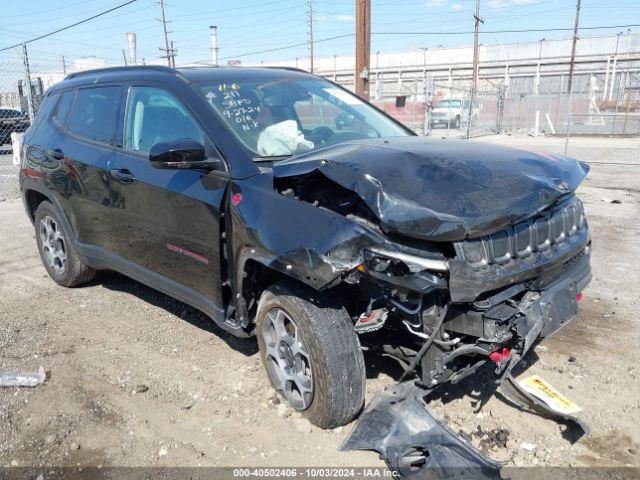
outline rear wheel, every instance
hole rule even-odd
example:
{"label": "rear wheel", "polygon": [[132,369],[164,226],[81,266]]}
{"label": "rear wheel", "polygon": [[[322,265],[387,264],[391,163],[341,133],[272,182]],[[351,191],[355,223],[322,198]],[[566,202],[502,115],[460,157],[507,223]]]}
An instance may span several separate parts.
{"label": "rear wheel", "polygon": [[50,277],[58,284],[69,287],[78,286],[91,280],[95,274],[95,270],[85,265],[78,256],[68,234],[60,220],[60,215],[50,202],[44,200],[37,208],[35,216],[36,241],[42,262]]}
{"label": "rear wheel", "polygon": [[333,428],[350,422],[360,410],[364,402],[365,380],[365,367],[359,341],[353,329],[352,322],[344,309],[318,293],[290,282],[283,282],[271,286],[262,295],[257,313],[257,333],[261,358],[273,386],[287,401],[292,408],[301,412],[312,423],[322,428]]}

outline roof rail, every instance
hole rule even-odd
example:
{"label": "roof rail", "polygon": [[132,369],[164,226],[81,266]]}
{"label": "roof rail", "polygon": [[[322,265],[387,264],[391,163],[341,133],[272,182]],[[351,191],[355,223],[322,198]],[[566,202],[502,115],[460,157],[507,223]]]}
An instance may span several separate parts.
{"label": "roof rail", "polygon": [[141,66],[135,65],[137,66],[124,66],[108,67],[96,69],[80,71],[71,73],[65,77],[65,80],[76,78],[86,75],[93,75],[102,73],[106,73],[116,71],[139,70],[152,70],[164,72],[169,73],[177,73],[177,71],[171,67],[159,65],[153,65]]}

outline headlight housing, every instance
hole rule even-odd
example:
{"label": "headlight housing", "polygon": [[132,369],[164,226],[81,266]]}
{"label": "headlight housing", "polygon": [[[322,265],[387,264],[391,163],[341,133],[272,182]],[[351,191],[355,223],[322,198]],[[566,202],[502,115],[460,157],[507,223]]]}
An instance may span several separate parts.
{"label": "headlight housing", "polygon": [[378,248],[370,248],[364,251],[365,260],[364,264],[367,270],[379,273],[387,273],[395,276],[399,276],[411,273],[417,273],[426,270],[434,272],[444,272],[448,271],[448,260],[442,259],[425,257],[394,251]]}

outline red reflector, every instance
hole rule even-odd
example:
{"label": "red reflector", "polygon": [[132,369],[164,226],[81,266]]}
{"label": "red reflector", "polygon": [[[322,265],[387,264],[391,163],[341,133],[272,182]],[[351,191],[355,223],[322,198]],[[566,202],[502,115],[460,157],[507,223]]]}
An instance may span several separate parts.
{"label": "red reflector", "polygon": [[505,347],[500,351],[495,351],[490,354],[489,357],[490,360],[497,363],[504,359],[509,358],[510,356],[510,349],[509,349]]}
{"label": "red reflector", "polygon": [[232,203],[235,207],[236,206],[240,203],[242,199],[242,195],[239,193],[237,193],[232,196]]}
{"label": "red reflector", "polygon": [[581,291],[580,294],[579,292],[576,298],[577,301],[581,301],[583,299],[583,295]]}

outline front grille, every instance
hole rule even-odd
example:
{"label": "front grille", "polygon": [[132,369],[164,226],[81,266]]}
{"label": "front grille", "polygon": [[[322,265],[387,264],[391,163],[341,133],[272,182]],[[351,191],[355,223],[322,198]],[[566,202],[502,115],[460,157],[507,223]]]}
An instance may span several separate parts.
{"label": "front grille", "polygon": [[553,249],[563,244],[587,227],[581,202],[576,196],[572,199],[550,208],[532,218],[493,234],[473,239],[456,242],[456,252],[475,268],[479,268],[489,265],[504,265],[515,259],[525,259]]}

